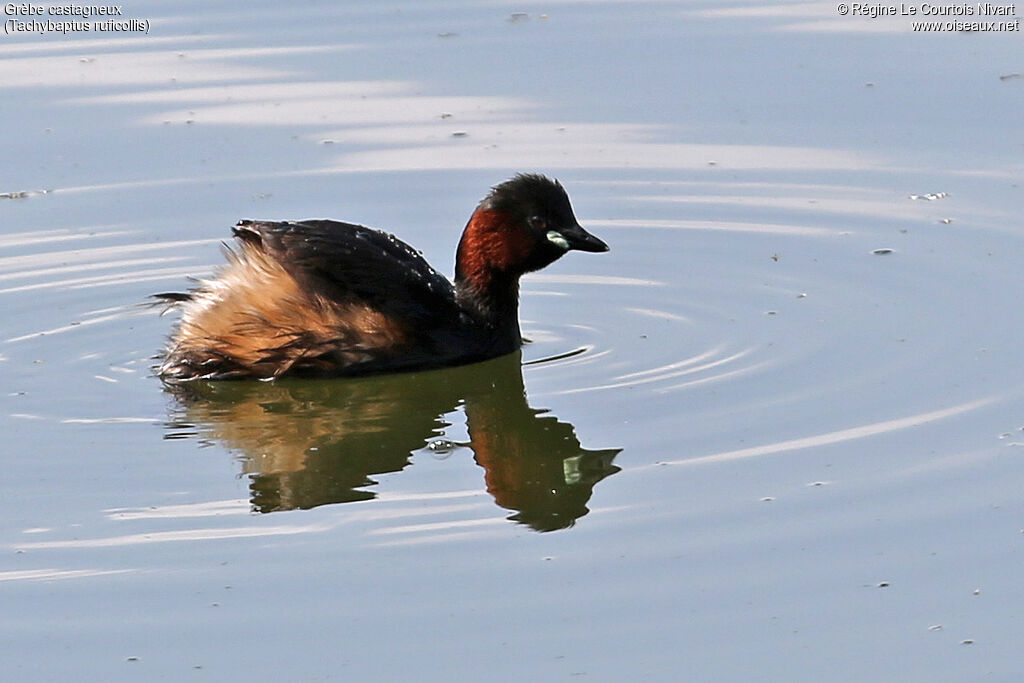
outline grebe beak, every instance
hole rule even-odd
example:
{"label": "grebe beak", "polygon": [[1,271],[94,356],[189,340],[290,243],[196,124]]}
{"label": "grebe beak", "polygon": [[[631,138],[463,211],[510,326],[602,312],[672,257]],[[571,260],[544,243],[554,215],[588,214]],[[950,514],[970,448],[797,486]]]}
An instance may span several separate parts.
{"label": "grebe beak", "polygon": [[567,250],[577,250],[596,253],[609,251],[608,245],[600,239],[589,233],[578,223],[569,227],[556,231],[550,231],[547,238]]}

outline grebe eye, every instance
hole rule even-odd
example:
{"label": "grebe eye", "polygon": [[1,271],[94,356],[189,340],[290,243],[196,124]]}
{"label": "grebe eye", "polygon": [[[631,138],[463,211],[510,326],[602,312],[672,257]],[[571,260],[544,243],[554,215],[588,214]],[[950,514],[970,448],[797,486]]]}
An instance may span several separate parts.
{"label": "grebe eye", "polygon": [[542,229],[547,228],[548,222],[543,216],[536,215],[529,218],[528,222],[531,227],[537,229]]}

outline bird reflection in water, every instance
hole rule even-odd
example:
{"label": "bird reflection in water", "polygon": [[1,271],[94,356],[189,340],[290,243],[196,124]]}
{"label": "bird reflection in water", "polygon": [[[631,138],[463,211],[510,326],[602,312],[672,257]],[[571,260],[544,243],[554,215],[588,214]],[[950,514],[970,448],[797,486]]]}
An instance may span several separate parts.
{"label": "bird reflection in water", "polygon": [[252,509],[264,513],[375,498],[373,476],[403,470],[413,453],[440,442],[446,426],[445,416],[461,406],[465,412],[470,441],[466,444],[483,470],[487,490],[498,505],[515,513],[508,518],[542,532],[565,528],[584,515],[595,484],[620,469],[611,463],[621,449],[583,450],[572,425],[527,404],[519,352],[486,362],[437,371],[343,380],[285,380],[273,382],[193,382],[171,388],[178,400],[165,438],[197,438],[223,445],[239,455],[243,473],[249,477]]}

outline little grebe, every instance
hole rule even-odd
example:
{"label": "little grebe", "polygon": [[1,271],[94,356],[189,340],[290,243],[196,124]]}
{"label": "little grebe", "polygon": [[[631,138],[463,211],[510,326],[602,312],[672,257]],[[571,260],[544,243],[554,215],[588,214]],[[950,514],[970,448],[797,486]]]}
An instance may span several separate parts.
{"label": "little grebe", "polygon": [[285,375],[302,376],[360,375],[432,368],[468,363],[508,354],[522,345],[518,317],[519,276],[545,267],[570,250],[604,252],[609,246],[580,227],[562,185],[541,175],[521,174],[493,188],[472,214],[457,248],[454,285],[428,265],[417,251],[390,234],[357,225],[328,220],[292,222],[240,221],[233,229],[240,250],[224,249],[228,263],[218,274],[187,293],[165,293],[155,297],[182,307],[182,318],[157,372],[171,383],[197,379],[274,378]]}

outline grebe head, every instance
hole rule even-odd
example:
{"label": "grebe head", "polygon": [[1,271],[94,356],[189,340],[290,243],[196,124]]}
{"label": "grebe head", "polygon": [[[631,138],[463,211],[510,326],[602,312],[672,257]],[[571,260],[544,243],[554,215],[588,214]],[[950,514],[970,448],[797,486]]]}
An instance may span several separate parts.
{"label": "grebe head", "polygon": [[545,267],[570,250],[600,252],[609,251],[608,245],[582,228],[577,221],[567,195],[560,183],[538,174],[521,174],[494,187],[490,193],[477,207],[466,228],[457,255],[456,280],[481,279],[487,274],[499,273],[514,277]]}
{"label": "grebe head", "polygon": [[552,245],[557,249],[555,259],[569,249],[593,252],[602,252],[610,250],[606,243],[584,230],[578,223],[565,190],[559,182],[537,174],[521,174],[495,187],[479,208],[496,210],[508,214],[514,222],[524,225],[545,243]]}

